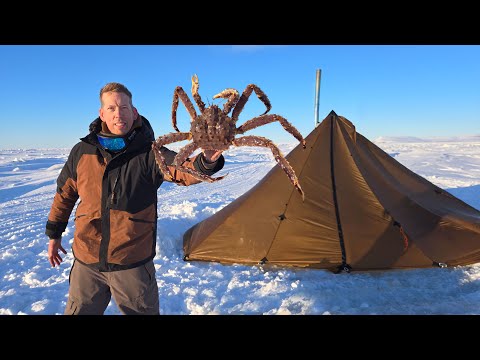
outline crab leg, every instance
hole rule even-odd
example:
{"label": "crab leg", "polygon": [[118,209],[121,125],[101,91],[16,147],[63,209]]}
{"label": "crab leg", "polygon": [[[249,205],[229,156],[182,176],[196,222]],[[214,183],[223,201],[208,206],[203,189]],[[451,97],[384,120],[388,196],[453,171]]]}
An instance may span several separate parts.
{"label": "crab leg", "polygon": [[278,115],[274,114],[267,115],[262,115],[251,119],[245,122],[244,124],[237,128],[237,134],[242,134],[250,130],[255,128],[275,121],[279,121],[282,126],[286,131],[290,133],[298,140],[302,143],[303,148],[306,148],[306,143],[304,139],[298,130],[290,123],[284,118]]}
{"label": "crab leg", "polygon": [[191,175],[197,179],[201,181],[211,182],[210,183],[218,181],[224,178],[226,175],[214,178],[210,176],[200,173],[190,168],[180,166],[177,167],[178,170]]}
{"label": "crab leg", "polygon": [[239,94],[237,90],[236,89],[228,88],[217,94],[213,96],[213,99],[220,98],[228,98],[228,100],[225,104],[223,110],[224,114],[227,115],[230,111],[233,106],[238,102],[239,98]]}
{"label": "crab leg", "polygon": [[200,95],[198,94],[199,84],[198,77],[195,73],[195,75],[193,75],[191,79],[192,81],[192,88],[191,90],[194,98],[202,114],[204,112],[205,108],[205,104],[201,99]]}
{"label": "crab leg", "polygon": [[180,132],[177,126],[177,121],[176,114],[178,107],[179,97],[185,106],[190,116],[192,121],[198,116],[193,105],[187,94],[185,92],[181,86],[177,86],[174,91],[172,107],[172,124],[174,128],[177,132]]}
{"label": "crab leg", "polygon": [[156,162],[164,176],[170,180],[174,178],[170,171],[161,150],[161,147],[168,144],[180,141],[187,140],[191,139],[191,133],[170,133],[165,135],[158,137],[158,139],[152,143],[152,147],[154,154]]}
{"label": "crab leg", "polygon": [[225,176],[213,178],[209,176],[198,172],[190,168],[184,167],[180,164],[183,164],[190,154],[192,154],[199,147],[195,143],[191,142],[193,143],[188,144],[179,150],[173,161],[172,165],[176,167],[178,170],[189,174],[196,178],[197,180],[210,182],[214,182],[222,179]]}
{"label": "crab leg", "polygon": [[193,142],[186,145],[179,150],[172,163],[173,166],[177,167],[181,166],[188,157],[191,154],[199,147]]}
{"label": "crab leg", "polygon": [[282,155],[279,148],[270,140],[266,138],[258,136],[245,136],[234,140],[232,145],[239,146],[257,146],[266,147],[270,148],[273,154],[275,159],[287,175],[291,182],[299,192],[302,196],[303,201],[304,199],[304,193],[300,185],[297,177],[293,169],[286,159]]}
{"label": "crab leg", "polygon": [[257,96],[265,105],[267,109],[262,115],[266,114],[271,109],[271,105],[269,100],[267,96],[259,87],[254,84],[249,84],[245,89],[235,107],[232,114],[232,118],[235,123],[238,119],[238,117],[252,92],[254,90]]}

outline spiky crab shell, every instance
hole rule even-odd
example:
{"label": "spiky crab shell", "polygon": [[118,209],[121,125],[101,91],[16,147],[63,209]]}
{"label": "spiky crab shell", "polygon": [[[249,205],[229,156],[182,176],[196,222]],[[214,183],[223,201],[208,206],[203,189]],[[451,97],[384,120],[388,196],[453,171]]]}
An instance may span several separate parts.
{"label": "spiky crab shell", "polygon": [[212,105],[211,107],[205,109],[205,111],[191,122],[191,133],[193,142],[201,148],[205,150],[227,150],[230,146],[235,138],[236,132],[235,122],[228,116],[216,105]]}

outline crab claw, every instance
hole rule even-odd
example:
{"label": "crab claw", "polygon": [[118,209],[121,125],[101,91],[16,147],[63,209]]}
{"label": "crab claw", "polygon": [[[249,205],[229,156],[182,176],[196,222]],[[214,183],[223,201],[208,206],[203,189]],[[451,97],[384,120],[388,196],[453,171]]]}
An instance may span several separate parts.
{"label": "crab claw", "polygon": [[228,175],[228,173],[226,174],[225,175],[213,178],[211,178],[211,182],[215,182],[220,180],[224,178]]}
{"label": "crab claw", "polygon": [[195,74],[194,74],[191,79],[192,81],[192,93],[197,93],[198,91],[199,85],[198,76]]}
{"label": "crab claw", "polygon": [[192,175],[195,178],[200,181],[212,183],[218,181],[222,179],[226,176],[228,175],[228,173],[225,175],[217,177],[212,177],[203,173],[201,173],[191,168],[189,168],[182,166],[177,166],[177,169],[182,172]]}
{"label": "crab claw", "polygon": [[199,180],[211,183],[221,180],[227,176],[228,174],[228,173],[222,176],[217,177],[213,177],[206,175],[198,173],[194,174],[190,172],[193,175],[199,179]]}

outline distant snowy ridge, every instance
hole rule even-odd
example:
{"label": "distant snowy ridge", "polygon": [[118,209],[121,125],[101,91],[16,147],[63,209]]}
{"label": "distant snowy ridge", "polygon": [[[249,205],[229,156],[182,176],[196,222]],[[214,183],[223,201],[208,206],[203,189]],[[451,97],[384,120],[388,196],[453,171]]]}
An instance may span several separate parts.
{"label": "distant snowy ridge", "polygon": [[[232,145],[224,152],[229,155],[231,154],[233,155],[240,152],[240,153],[244,152],[249,153],[253,152],[258,153],[262,153],[264,152],[271,153],[270,148],[265,147],[251,146],[247,146],[237,147]],[[275,144],[285,156],[287,154],[299,144],[299,142],[280,142]],[[184,146],[190,142],[179,142],[175,143],[166,145],[166,147],[172,150],[177,152]],[[201,151],[198,149],[191,155],[195,155]]]}
{"label": "distant snowy ridge", "polygon": [[475,135],[454,136],[448,137],[432,137],[422,138],[411,136],[381,136],[372,141],[375,143],[384,143],[388,142],[407,143],[412,143],[435,142],[480,142],[480,134]]}

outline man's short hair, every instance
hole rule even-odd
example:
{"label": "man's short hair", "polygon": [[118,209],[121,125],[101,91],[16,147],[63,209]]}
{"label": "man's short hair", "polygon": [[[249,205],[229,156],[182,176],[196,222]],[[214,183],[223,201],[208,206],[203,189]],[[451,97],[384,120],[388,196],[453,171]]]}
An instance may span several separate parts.
{"label": "man's short hair", "polygon": [[129,97],[130,101],[130,105],[134,106],[133,105],[132,100],[132,94],[128,89],[127,87],[120,83],[112,82],[110,82],[105,85],[100,91],[100,101],[103,106],[102,100],[102,96],[104,93],[111,92],[117,92],[126,94]]}

